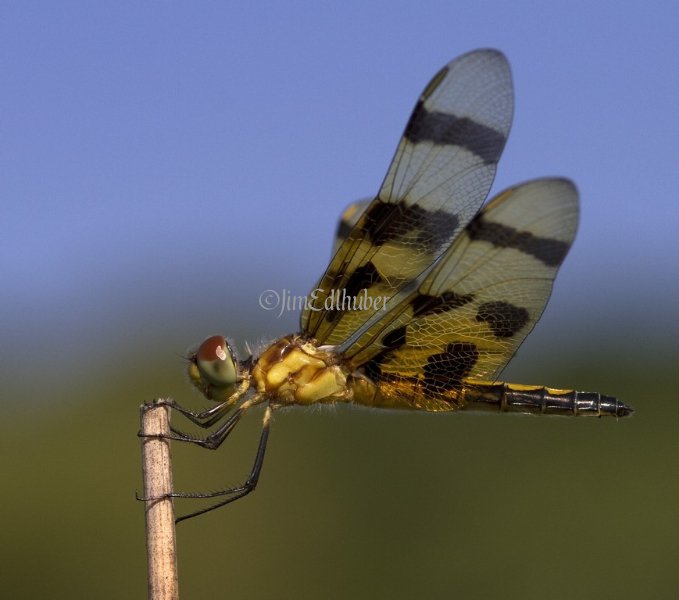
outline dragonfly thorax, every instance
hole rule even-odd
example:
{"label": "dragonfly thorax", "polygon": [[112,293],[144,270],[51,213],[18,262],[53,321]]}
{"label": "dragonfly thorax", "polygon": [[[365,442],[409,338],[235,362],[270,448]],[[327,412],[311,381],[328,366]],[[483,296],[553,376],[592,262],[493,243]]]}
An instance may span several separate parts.
{"label": "dragonfly thorax", "polygon": [[321,402],[347,401],[349,394],[346,381],[347,374],[339,363],[337,355],[319,348],[303,337],[294,335],[282,338],[269,347],[262,353],[254,367],[252,373],[257,392],[268,395],[274,404],[309,404]]}

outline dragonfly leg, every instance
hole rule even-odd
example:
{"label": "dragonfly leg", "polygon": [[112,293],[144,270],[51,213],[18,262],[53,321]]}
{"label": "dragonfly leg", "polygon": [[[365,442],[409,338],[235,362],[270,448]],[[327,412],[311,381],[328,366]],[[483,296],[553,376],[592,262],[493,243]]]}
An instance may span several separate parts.
{"label": "dragonfly leg", "polygon": [[174,521],[177,523],[211,511],[226,505],[249,494],[256,488],[261,471],[265,454],[269,432],[272,413],[272,409],[270,405],[266,408],[264,415],[261,434],[256,455],[255,460],[248,478],[242,485],[235,487],[222,490],[205,493],[170,493],[167,497],[180,498],[202,499],[228,496],[227,498],[213,505],[186,515],[179,517]]}
{"label": "dragonfly leg", "polygon": [[151,403],[143,405],[143,410],[149,410],[158,406],[166,406],[180,413],[193,423],[203,428],[209,428],[222,418],[238,401],[247,391],[250,385],[250,380],[244,379],[239,385],[238,389],[224,401],[204,411],[193,411],[182,406],[171,399],[158,399]]}
{"label": "dragonfly leg", "polygon": [[141,437],[149,437],[167,439],[184,442],[192,443],[201,447],[213,450],[218,448],[235,427],[247,410],[260,401],[262,396],[256,395],[241,404],[231,416],[217,429],[209,435],[203,438],[191,436],[173,428],[171,434],[137,434]]}
{"label": "dragonfly leg", "polygon": [[[265,411],[263,419],[262,430],[254,463],[247,479],[243,484],[239,486],[211,492],[201,493],[193,493],[173,492],[162,496],[151,498],[141,497],[137,495],[137,499],[142,501],[157,500],[168,498],[201,499],[206,499],[227,496],[227,498],[213,505],[178,518],[175,523],[212,511],[247,495],[256,488],[262,467],[267,444],[272,413],[270,404]],[[225,438],[243,413],[237,412],[228,420],[233,422],[232,426],[215,445],[216,448]],[[182,441],[195,441],[182,439]],[[224,425],[220,430],[225,429]],[[239,408],[240,411],[244,405]]]}

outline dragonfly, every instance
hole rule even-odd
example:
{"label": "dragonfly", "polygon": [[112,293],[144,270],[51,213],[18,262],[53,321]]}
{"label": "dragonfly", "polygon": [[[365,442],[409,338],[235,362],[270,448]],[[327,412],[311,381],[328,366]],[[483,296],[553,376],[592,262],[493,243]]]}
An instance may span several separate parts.
{"label": "dragonfly", "polygon": [[614,397],[592,392],[504,382],[496,379],[543,314],[557,272],[574,240],[578,221],[578,193],[573,183],[565,178],[538,178],[506,189],[485,204],[513,118],[513,85],[508,61],[499,50],[481,49],[463,55],[443,66],[420,94],[376,198],[349,206],[341,217],[332,259],[303,308],[299,331],[272,342],[258,355],[240,360],[224,335],[211,336],[187,357],[190,382],[207,398],[215,402],[207,411],[192,411],[168,399],[167,405],[210,433],[200,439],[174,429],[167,437],[211,449],[219,448],[243,416],[256,405],[264,404],[261,436],[250,475],[242,485],[208,493],[170,493],[175,498],[216,499],[210,506],[176,519],[182,521],[233,502],[256,489],[264,459],[273,411],[284,407],[344,403],[380,408],[443,412],[477,410],[553,415],[624,417],[634,409]]}

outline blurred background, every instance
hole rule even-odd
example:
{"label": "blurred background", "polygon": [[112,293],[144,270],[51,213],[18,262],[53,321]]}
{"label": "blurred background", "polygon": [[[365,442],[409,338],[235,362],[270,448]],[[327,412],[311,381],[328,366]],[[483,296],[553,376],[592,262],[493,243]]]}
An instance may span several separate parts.
{"label": "blurred background", "polygon": [[[676,389],[677,349],[679,150],[677,4],[672,2],[475,2],[230,3],[4,3],[0,9],[0,378],[1,554],[3,598],[142,598],[146,592],[143,506],[133,499],[141,485],[137,406],[161,395],[197,408],[207,406],[184,379],[185,350],[212,333],[226,332],[241,350],[297,329],[297,314],[262,311],[257,299],[266,288],[304,294],[323,272],[338,216],[348,202],[376,193],[418,94],[441,65],[461,53],[486,45],[504,50],[512,65],[517,100],[514,124],[493,190],[538,176],[565,175],[577,182],[583,200],[580,230],[541,322],[505,373],[506,380],[598,391],[617,396],[637,408],[632,419],[588,420],[467,414],[423,415],[353,409],[293,410],[276,415],[259,490],[237,504],[178,526],[182,597],[297,598],[674,598],[679,588],[679,406]],[[218,453],[174,444],[176,489],[201,492],[243,482],[254,458],[262,410],[251,413]],[[179,515],[196,508],[184,502]]]}

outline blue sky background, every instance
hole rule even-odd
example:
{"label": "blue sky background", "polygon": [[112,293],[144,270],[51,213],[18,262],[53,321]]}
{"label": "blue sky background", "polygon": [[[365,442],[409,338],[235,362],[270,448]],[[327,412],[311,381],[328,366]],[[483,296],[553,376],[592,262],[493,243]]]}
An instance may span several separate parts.
{"label": "blue sky background", "polygon": [[312,286],[327,261],[337,216],[347,202],[376,193],[414,102],[427,81],[448,59],[484,45],[504,50],[512,64],[516,98],[515,121],[493,190],[541,175],[565,175],[576,181],[582,196],[581,224],[575,246],[559,277],[552,302],[534,343],[566,328],[569,344],[609,352],[608,330],[671,342],[678,326],[665,318],[676,311],[679,239],[676,233],[679,141],[679,45],[676,34],[679,10],[673,2],[474,2],[221,3],[5,3],[0,11],[0,223],[0,326],[3,332],[2,361],[9,373],[23,368],[37,346],[51,348],[42,370],[56,374],[73,363],[101,365],[103,352],[129,347],[177,352],[211,332],[226,331],[239,338],[275,335],[297,328],[295,314],[279,319],[256,305],[261,290],[287,288],[300,295]]}

